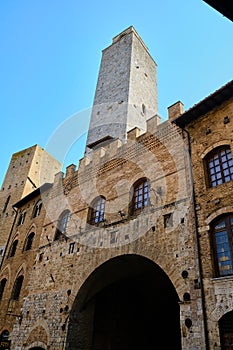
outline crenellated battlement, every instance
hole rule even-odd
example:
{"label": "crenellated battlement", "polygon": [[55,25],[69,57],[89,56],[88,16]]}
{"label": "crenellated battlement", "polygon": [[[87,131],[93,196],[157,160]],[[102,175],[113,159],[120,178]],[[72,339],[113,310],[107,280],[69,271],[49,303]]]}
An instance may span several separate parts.
{"label": "crenellated battlement", "polygon": [[[146,132],[141,133],[139,128],[135,127],[127,132],[127,139],[125,143],[119,139],[115,139],[111,140],[103,146],[92,149],[80,160],[77,169],[74,164],[69,165],[66,169],[65,175],[62,171],[56,174],[54,181],[54,194],[59,192],[57,192],[56,188],[62,190],[62,187],[69,188],[69,192],[73,188],[94,178],[101,176],[105,173],[123,165],[127,161],[136,162],[147,153],[156,153],[163,148],[164,157],[167,151],[168,155],[173,152],[173,143],[181,142],[182,139],[180,133],[176,126],[168,121],[166,121],[160,124],[160,117],[156,115],[147,121],[147,128]],[[176,161],[177,164],[180,163]]]}

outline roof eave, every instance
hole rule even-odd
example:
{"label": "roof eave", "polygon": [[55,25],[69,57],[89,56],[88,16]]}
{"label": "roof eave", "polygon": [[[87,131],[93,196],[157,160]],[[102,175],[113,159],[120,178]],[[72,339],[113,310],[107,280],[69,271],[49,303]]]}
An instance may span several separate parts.
{"label": "roof eave", "polygon": [[233,80],[228,83],[215,92],[204,99],[192,107],[177,118],[174,121],[174,123],[181,127],[183,127],[188,124],[209,112],[223,103],[233,97]]}

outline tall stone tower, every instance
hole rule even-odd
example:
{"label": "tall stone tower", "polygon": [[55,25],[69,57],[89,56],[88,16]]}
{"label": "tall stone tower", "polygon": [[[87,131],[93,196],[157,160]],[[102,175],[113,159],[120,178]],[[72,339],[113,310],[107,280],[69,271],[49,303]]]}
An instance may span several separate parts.
{"label": "tall stone tower", "polygon": [[26,149],[13,154],[6,174],[2,186],[0,193],[0,225],[1,229],[0,236],[0,262],[2,257],[11,228],[16,216],[16,214],[12,207],[15,203],[39,187],[46,182],[54,182],[54,175],[61,170],[61,164],[38,145],[35,145]]}
{"label": "tall stone tower", "polygon": [[124,142],[130,129],[137,127],[144,133],[146,129],[146,121],[157,114],[157,94],[156,71],[156,63],[150,55],[148,49],[134,28],[131,26],[113,38],[111,45],[103,50],[101,63],[95,95],[88,135],[86,152],[93,148],[97,147],[112,139],[119,138]]}

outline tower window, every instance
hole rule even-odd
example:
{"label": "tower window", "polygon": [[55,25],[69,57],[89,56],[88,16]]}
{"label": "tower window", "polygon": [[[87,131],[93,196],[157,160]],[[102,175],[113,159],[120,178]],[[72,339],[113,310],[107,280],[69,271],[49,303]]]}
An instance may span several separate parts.
{"label": "tower window", "polygon": [[2,211],[5,212],[9,203],[11,197],[10,194],[7,198]]}
{"label": "tower window", "polygon": [[42,202],[40,199],[36,204],[33,211],[33,218],[38,217],[40,214],[42,206]]}
{"label": "tower window", "polygon": [[69,249],[69,254],[75,253],[74,252],[75,243],[73,241],[71,244],[70,242]]}
{"label": "tower window", "polygon": [[17,226],[23,225],[24,221],[25,221],[26,211],[23,211],[20,215],[18,221],[17,225],[19,225]]}
{"label": "tower window", "polygon": [[146,107],[143,103],[142,105],[142,114],[145,115],[146,113]]}

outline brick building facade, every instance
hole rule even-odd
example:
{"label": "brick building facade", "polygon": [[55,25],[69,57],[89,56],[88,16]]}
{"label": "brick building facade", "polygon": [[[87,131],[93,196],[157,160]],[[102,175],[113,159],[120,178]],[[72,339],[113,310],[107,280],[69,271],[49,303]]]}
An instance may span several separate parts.
{"label": "brick building facade", "polygon": [[[130,27],[114,38],[111,46],[104,51],[97,87],[85,154],[77,169],[73,164],[67,167],[65,174],[57,172],[53,181],[45,181],[34,191],[21,196],[12,204],[19,213],[18,217],[7,230],[9,237],[0,272],[0,333],[11,339],[11,349],[51,349],[108,350],[145,349],[156,348],[160,343],[163,349],[221,349],[221,343],[228,342],[233,331],[229,326],[232,307],[232,294],[231,269],[222,266],[230,266],[232,243],[228,249],[218,245],[217,237],[222,234],[221,228],[222,218],[230,234],[232,206],[231,201],[231,124],[233,93],[231,83],[184,113],[182,103],[178,102],[168,109],[169,119],[160,125],[157,106],[156,65],[135,29]],[[225,167],[229,170],[230,180],[223,183],[209,185],[208,169],[215,149]],[[219,248],[226,249],[226,254],[219,255]],[[228,162],[223,162],[222,149]],[[112,58],[114,69],[109,69]],[[26,210],[25,220],[20,219]],[[218,253],[213,254],[214,246]]]}
{"label": "brick building facade", "polygon": [[183,114],[175,121],[188,135],[190,142],[190,152],[192,164],[193,180],[193,187],[195,195],[195,207],[198,232],[198,241],[205,302],[205,312],[207,332],[211,349],[218,348],[221,343],[226,345],[222,349],[230,349],[232,345],[233,324],[232,299],[232,238],[231,219],[233,211],[232,194],[233,165],[232,156],[233,149],[232,144],[233,83],[232,81],[227,84]]}

